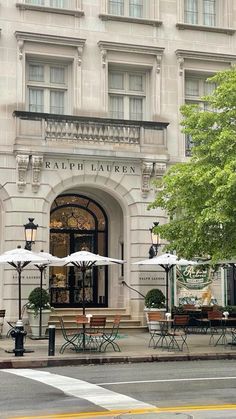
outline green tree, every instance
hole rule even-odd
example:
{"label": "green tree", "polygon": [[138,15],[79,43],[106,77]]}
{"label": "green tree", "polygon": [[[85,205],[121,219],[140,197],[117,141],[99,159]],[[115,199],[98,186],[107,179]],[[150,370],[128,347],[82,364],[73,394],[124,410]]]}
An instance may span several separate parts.
{"label": "green tree", "polygon": [[209,255],[214,261],[236,255],[236,68],[218,73],[207,81],[216,83],[216,88],[210,96],[202,98],[208,105],[208,110],[201,110],[197,105],[185,105],[181,108],[183,132],[190,135],[193,144],[192,155],[188,162],[174,165],[168,171],[162,180],[161,188],[150,208],[160,207],[166,211],[169,220],[167,224],[157,227],[156,231],[170,243],[167,247],[168,250],[175,250],[179,256],[190,258],[197,256]]}

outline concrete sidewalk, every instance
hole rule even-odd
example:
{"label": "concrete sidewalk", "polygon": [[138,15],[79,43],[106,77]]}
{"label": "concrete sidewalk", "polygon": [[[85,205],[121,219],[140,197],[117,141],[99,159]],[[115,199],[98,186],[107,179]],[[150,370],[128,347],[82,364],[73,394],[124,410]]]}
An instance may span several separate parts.
{"label": "concrete sidewalk", "polygon": [[190,334],[188,337],[188,350],[178,351],[169,351],[158,348],[158,349],[149,348],[148,344],[150,337],[149,333],[128,334],[120,334],[117,342],[121,348],[121,352],[114,352],[110,346],[106,352],[102,353],[89,351],[76,353],[68,347],[63,354],[58,353],[63,342],[62,336],[56,336],[55,356],[48,356],[48,340],[33,340],[27,337],[24,348],[30,352],[25,353],[23,357],[16,357],[14,353],[10,353],[6,352],[14,349],[14,340],[11,338],[4,338],[0,339],[0,369],[7,368],[30,368],[54,366],[88,364],[111,363],[140,362],[182,361],[204,359],[236,359],[236,346],[226,345],[216,345],[218,346],[209,345],[210,336],[205,334]]}

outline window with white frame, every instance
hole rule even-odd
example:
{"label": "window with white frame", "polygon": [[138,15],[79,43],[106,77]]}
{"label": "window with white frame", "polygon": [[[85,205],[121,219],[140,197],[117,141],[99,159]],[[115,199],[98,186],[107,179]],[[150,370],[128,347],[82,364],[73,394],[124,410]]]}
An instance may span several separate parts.
{"label": "window with white frame", "polygon": [[[208,103],[203,101],[202,97],[204,96],[211,95],[216,88],[216,84],[207,81],[208,76],[204,77],[188,75],[185,79],[185,104],[194,104],[198,105],[201,109],[206,111],[211,109]],[[191,155],[192,142],[191,135],[187,134],[185,137],[185,141],[186,145],[185,147],[186,155],[189,156]]]}
{"label": "window with white frame", "polygon": [[25,0],[26,5],[27,4],[41,6],[57,8],[69,8],[69,0]]}
{"label": "window with white frame", "polygon": [[109,71],[108,85],[109,93],[109,113],[111,118],[119,119],[142,120],[144,119],[145,112],[146,98],[146,77],[145,73],[140,72],[112,70]]}
{"label": "window with white frame", "polygon": [[145,14],[145,1],[147,0],[108,0],[108,10],[109,14],[122,16],[126,16],[138,18],[143,18]]}
{"label": "window with white frame", "polygon": [[68,73],[68,69],[66,65],[55,63],[48,63],[32,61],[27,61],[27,94],[28,110],[31,112],[37,112],[59,114],[65,114],[67,110]]}
{"label": "window with white frame", "polygon": [[211,26],[216,26],[217,22],[217,0],[184,0],[184,22],[190,24],[202,25]]}

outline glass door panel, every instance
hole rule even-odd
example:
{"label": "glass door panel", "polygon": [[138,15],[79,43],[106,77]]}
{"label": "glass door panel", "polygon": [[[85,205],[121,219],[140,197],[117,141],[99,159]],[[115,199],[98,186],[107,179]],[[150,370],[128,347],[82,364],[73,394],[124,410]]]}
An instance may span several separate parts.
{"label": "glass door panel", "polygon": [[[94,234],[84,233],[75,233],[73,238],[73,242],[74,252],[81,251],[86,251],[94,253],[95,243]],[[96,294],[96,292],[94,284],[96,284],[96,278],[97,274],[96,269],[87,269],[84,282],[85,288],[85,297],[86,305],[90,305],[94,303],[94,297]],[[74,268],[75,280],[75,285],[74,302],[82,304],[82,273],[79,268]]]}
{"label": "glass door panel", "polygon": [[[50,272],[50,281],[51,303],[54,304],[64,304],[70,302],[70,298],[68,284],[68,267],[62,266],[59,267],[55,266],[49,268]],[[70,250],[70,236],[66,233],[51,232],[50,237],[50,251],[53,255],[57,255],[57,257],[64,257],[68,255]]]}

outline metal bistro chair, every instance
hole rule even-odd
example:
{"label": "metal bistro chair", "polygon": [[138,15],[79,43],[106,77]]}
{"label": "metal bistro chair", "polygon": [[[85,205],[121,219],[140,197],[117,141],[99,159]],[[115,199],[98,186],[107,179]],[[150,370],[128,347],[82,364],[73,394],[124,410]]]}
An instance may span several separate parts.
{"label": "metal bistro chair", "polygon": [[85,349],[86,343],[85,341],[86,329],[88,327],[89,323],[89,317],[85,315],[86,314],[76,315],[75,319],[77,326],[77,332],[78,336],[77,345],[77,350],[84,349]]}
{"label": "metal bistro chair", "polygon": [[214,336],[218,335],[218,338],[222,331],[222,327],[223,327],[221,323],[219,323],[223,316],[222,312],[217,310],[213,310],[208,312],[209,329],[210,335],[209,345],[214,344]]}
{"label": "metal bistro chair", "polygon": [[163,332],[161,325],[159,321],[163,319],[163,314],[164,313],[152,311],[154,312],[147,312],[150,337],[148,347],[157,347],[159,342],[161,342],[161,347],[164,339]]}
{"label": "metal bistro chair", "polygon": [[188,328],[190,317],[189,315],[175,315],[173,325],[173,329],[174,330],[170,331],[170,340],[169,349],[175,349],[180,350],[182,351],[184,346],[188,349],[187,341],[188,333]]}
{"label": "metal bistro chair", "polygon": [[119,346],[115,340],[117,339],[118,335],[119,328],[120,324],[121,316],[119,315],[115,315],[113,322],[112,329],[110,333],[108,333],[105,331],[103,335],[102,342],[100,345],[99,350],[101,352],[105,352],[107,347],[110,345],[111,345],[114,351],[118,351],[119,352],[121,351]]}
{"label": "metal bistro chair", "polygon": [[102,343],[105,335],[106,317],[104,316],[94,316],[90,318],[90,323],[88,331],[85,331],[86,345],[89,349],[94,350],[99,350]]}
{"label": "metal bistro chair", "polygon": [[69,333],[66,329],[64,321],[62,317],[60,319],[61,332],[65,341],[62,345],[59,352],[62,354],[67,347],[72,346],[72,349],[76,350],[77,349],[77,345],[74,341],[78,340],[78,334],[76,333]]}

